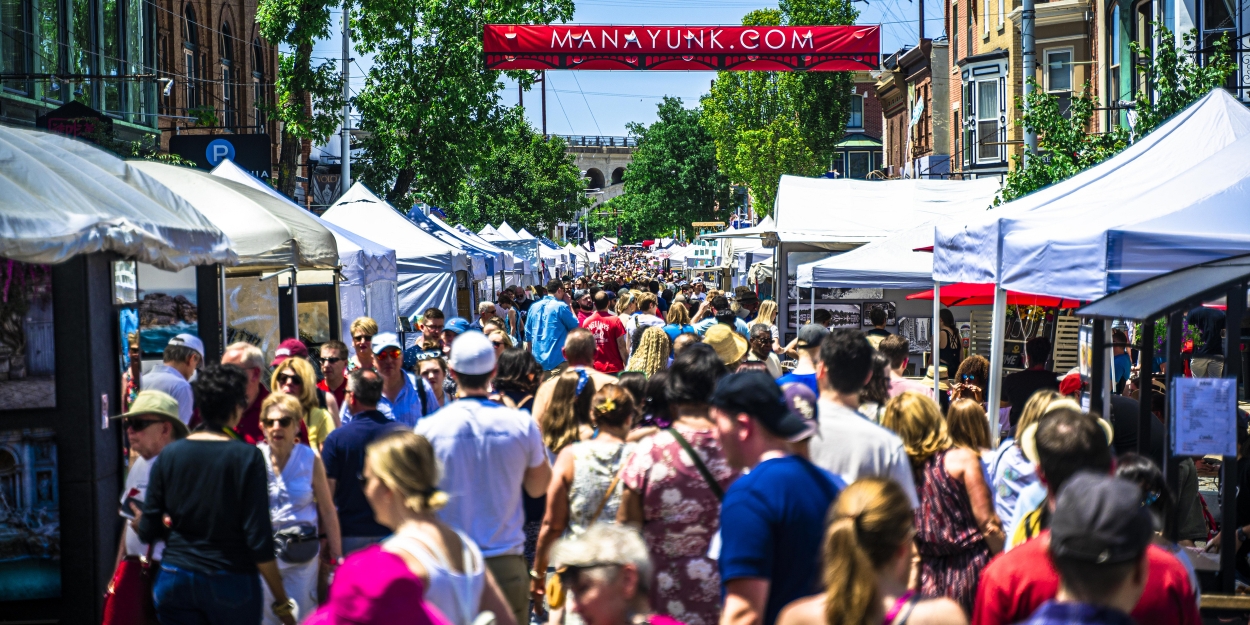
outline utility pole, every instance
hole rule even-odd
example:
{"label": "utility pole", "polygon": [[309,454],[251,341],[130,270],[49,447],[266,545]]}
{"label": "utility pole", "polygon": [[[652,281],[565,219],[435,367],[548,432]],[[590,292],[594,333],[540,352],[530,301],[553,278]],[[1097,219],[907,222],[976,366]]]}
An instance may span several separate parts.
{"label": "utility pole", "polygon": [[518,105],[520,108],[524,108],[523,93],[523,89],[519,80],[518,83]]}
{"label": "utility pole", "polygon": [[[1035,0],[1022,0],[1021,29],[1023,85],[1025,112],[1029,112],[1030,107],[1028,99],[1034,88],[1031,81],[1036,79],[1036,62],[1034,28],[1035,22]],[[1024,136],[1025,150],[1023,156],[1023,161],[1026,166],[1036,154],[1037,148],[1037,133],[1026,128]]]}
{"label": "utility pole", "polygon": [[918,3],[918,47],[922,47],[925,37],[925,21],[924,0],[918,0],[917,5]]}
{"label": "utility pole", "polygon": [[542,131],[545,139],[547,135],[546,94],[546,70],[541,70],[541,80],[542,86],[541,101]]}
{"label": "utility pole", "polygon": [[341,157],[341,171],[340,188],[342,194],[346,194],[351,185],[350,164],[351,166],[350,145],[350,90],[349,86],[350,68],[350,30],[349,15],[351,0],[344,0],[342,19],[343,23],[342,38],[342,64],[343,96],[344,100],[342,118]]}

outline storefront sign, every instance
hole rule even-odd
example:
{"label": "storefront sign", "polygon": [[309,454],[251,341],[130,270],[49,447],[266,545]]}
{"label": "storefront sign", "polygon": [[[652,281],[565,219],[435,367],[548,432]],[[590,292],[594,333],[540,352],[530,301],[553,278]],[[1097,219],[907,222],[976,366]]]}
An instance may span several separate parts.
{"label": "storefront sign", "polygon": [[666,70],[800,71],[848,71],[874,69],[879,66],[880,26],[682,26],[490,25],[486,25],[484,36],[484,51],[489,69]]}
{"label": "storefront sign", "polygon": [[225,160],[229,159],[258,178],[267,182],[272,179],[271,142],[269,134],[233,134],[231,135],[183,135],[175,136],[170,139],[170,152],[190,161],[200,168],[210,170]]}
{"label": "storefront sign", "polygon": [[113,127],[113,120],[101,113],[79,102],[75,101],[60,107],[36,118],[36,127],[94,142],[94,137],[100,135],[111,136]]}

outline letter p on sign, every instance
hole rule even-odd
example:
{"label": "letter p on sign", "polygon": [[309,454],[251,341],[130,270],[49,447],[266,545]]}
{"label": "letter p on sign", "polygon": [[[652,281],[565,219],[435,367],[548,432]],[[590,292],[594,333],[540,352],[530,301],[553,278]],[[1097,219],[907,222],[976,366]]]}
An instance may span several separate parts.
{"label": "letter p on sign", "polygon": [[224,139],[216,139],[209,143],[206,149],[206,158],[211,167],[215,167],[220,164],[222,160],[227,159],[234,160],[235,156],[235,149],[232,143]]}

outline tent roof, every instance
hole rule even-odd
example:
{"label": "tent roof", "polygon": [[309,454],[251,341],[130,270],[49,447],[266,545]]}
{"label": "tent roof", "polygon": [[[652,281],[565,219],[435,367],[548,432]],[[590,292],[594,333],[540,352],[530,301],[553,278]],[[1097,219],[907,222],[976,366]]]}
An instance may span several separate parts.
{"label": "tent roof", "polygon": [[497,229],[500,234],[511,240],[519,240],[520,238],[515,230],[505,221]]}
{"label": "tent roof", "polygon": [[339,257],[334,237],[311,213],[248,186],[195,169],[150,161],[131,161],[132,165],[182,196],[228,235],[239,258],[239,266],[255,269],[284,267],[292,265],[302,268],[332,269],[338,265]]}
{"label": "tent roof", "polygon": [[522,239],[538,238],[531,234],[524,228],[520,229],[522,230],[517,231],[517,236]]}
{"label": "tent roof", "polygon": [[[376,243],[323,220],[314,214],[308,213],[317,221],[328,229],[334,236],[344,279],[349,284],[365,284],[380,280],[396,281],[397,271],[395,250]],[[225,159],[211,171],[212,175],[234,181],[263,192],[297,210],[303,210],[275,189],[257,178],[229,159]]]}
{"label": "tent roof", "polygon": [[509,252],[495,246],[468,230],[458,226],[454,227],[432,214],[425,217],[453,236],[488,255],[494,256],[502,262],[504,255],[509,255]]}
{"label": "tent roof", "polygon": [[740,238],[763,237],[771,233],[776,232],[775,222],[772,216],[770,215],[765,217],[755,226],[737,229],[729,229],[719,232],[700,235],[700,238],[706,239],[721,238]]}
{"label": "tent roof", "polygon": [[0,126],[0,221],[0,249],[6,258],[29,263],[57,263],[79,254],[108,251],[171,271],[191,266],[218,263],[232,265],[238,261],[231,241],[220,229],[182,197],[130,163],[85,142],[46,132]]}
{"label": "tent roof", "polygon": [[1149,279],[1098,300],[1078,310],[1077,314],[1081,316],[1109,319],[1131,319],[1140,320],[1153,319],[1169,311],[1187,309],[1226,294],[1228,289],[1250,278],[1250,255],[1217,261],[1183,269]]}
{"label": "tent roof", "polygon": [[401,263],[406,259],[445,256],[454,270],[467,267],[467,255],[461,250],[443,242],[423,231],[361,183],[356,183],[325,212],[323,218],[327,221],[395,249],[397,258]]}
{"label": "tent roof", "polygon": [[845,179],[807,178],[787,175],[781,177],[774,211],[776,235],[778,241],[804,243],[835,249],[844,249],[886,237],[894,232],[967,210],[970,203],[979,203],[988,208],[1001,185],[996,179],[986,178],[966,181],[917,179],[876,181]]}
{"label": "tent roof", "polygon": [[[1104,231],[1145,217],[1161,215],[1152,195],[1145,200],[1131,202],[1183,175],[1188,166],[1204,165],[1202,179],[1189,190],[1190,197],[1199,201],[1217,191],[1216,184],[1236,178],[1227,166],[1241,164],[1207,159],[1250,133],[1250,111],[1221,89],[1216,89],[1113,157],[1074,176],[988,212],[985,216],[939,225],[936,236],[934,277],[946,282],[994,283],[1006,277],[1008,263],[1046,262],[1053,277],[1048,280],[1027,279],[1020,269],[1012,269],[1014,289],[1090,299],[1103,295],[1109,287],[1105,280],[1100,288],[1091,288],[1089,277],[1073,276],[1073,272],[1090,272],[1091,247],[1084,243],[1069,250],[1062,243],[1072,231],[1090,236],[1077,237],[1089,242],[1094,224]],[[1006,240],[1011,231],[1040,225],[1043,218],[1064,227],[1064,237],[1042,244]],[[1080,263],[1066,257],[1067,251],[1082,251]],[[1184,258],[1182,267],[1212,258]],[[1010,220],[1039,220],[1013,225]],[[1152,272],[1178,267],[1153,267]],[[1081,283],[1077,290],[1063,285]],[[1000,242],[1004,248],[1001,258],[998,253]],[[1061,263],[1053,259],[1065,254]]]}

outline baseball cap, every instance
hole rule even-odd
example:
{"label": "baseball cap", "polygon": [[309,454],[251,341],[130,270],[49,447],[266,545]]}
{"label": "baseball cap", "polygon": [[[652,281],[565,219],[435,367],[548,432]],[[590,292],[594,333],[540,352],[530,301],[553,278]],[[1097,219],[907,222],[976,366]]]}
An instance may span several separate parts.
{"label": "baseball cap", "polygon": [[579,299],[587,295],[589,291],[584,289],[579,289],[574,291],[573,298],[575,300]]}
{"label": "baseball cap", "polygon": [[810,437],[816,429],[816,422],[794,413],[787,404],[785,396],[770,374],[759,371],[749,371],[727,375],[719,380],[709,401],[711,405],[732,414],[745,413],[760,423],[766,430],[788,442],[795,442]]}
{"label": "baseball cap", "polygon": [[458,317],[454,317],[445,321],[444,332],[452,332],[458,335],[467,332],[469,329],[470,324],[466,319]]}
{"label": "baseball cap", "polygon": [[168,341],[168,345],[176,345],[188,347],[194,349],[200,356],[202,361],[205,356],[205,349],[202,340],[197,336],[187,333],[181,333],[176,335]]}
{"label": "baseball cap", "polygon": [[138,393],[129,410],[122,414],[110,417],[114,420],[145,415],[149,415],[158,417],[173,424],[174,438],[179,439],[188,436],[189,430],[179,417],[179,405],[177,400],[165,392],[154,390],[143,390]]}
{"label": "baseball cap", "polygon": [[705,331],[703,342],[711,346],[724,364],[733,364],[742,359],[748,350],[748,342],[730,325],[718,322],[714,324]]}
{"label": "baseball cap", "polygon": [[[278,348],[275,352],[275,356],[270,366],[277,366],[290,357],[295,357],[308,358],[309,352],[304,343],[300,339],[294,338],[290,338],[281,342]],[[378,349],[375,342],[374,349]]]}
{"label": "baseball cap", "polygon": [[386,348],[393,348],[398,349],[401,353],[403,350],[403,346],[395,333],[386,332],[376,334],[373,339],[372,344],[373,353],[378,354],[382,353]]}
{"label": "baseball cap", "polygon": [[475,331],[470,331],[462,334],[455,339],[452,344],[448,368],[459,373],[470,375],[481,375],[489,373],[494,370],[496,363],[496,358],[493,344],[483,333]]}
{"label": "baseball cap", "polygon": [[1064,486],[1059,494],[1052,519],[1050,550],[1054,556],[1088,563],[1109,565],[1129,562],[1139,558],[1150,543],[1153,532],[1153,522],[1148,508],[1141,505],[1142,495],[1140,486],[1124,479],[1083,471],[1072,477]]}
{"label": "baseball cap", "polygon": [[829,330],[820,324],[811,323],[805,325],[800,328],[797,337],[796,347],[803,348],[814,347],[819,346],[824,337],[829,334]]}

